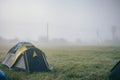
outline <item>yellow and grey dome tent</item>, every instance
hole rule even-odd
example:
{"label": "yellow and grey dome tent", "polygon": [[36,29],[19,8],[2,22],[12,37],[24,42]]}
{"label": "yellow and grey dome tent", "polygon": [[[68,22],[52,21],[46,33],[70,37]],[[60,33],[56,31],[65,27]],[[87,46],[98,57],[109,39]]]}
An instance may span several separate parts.
{"label": "yellow and grey dome tent", "polygon": [[17,70],[21,70],[25,71],[29,73],[33,72],[46,71],[50,71],[52,68],[48,63],[46,59],[46,57],[44,53],[45,52],[43,52],[31,44],[32,43],[26,42],[21,42],[19,43],[9,50],[2,62],[2,64],[3,64],[10,68],[10,69]]}

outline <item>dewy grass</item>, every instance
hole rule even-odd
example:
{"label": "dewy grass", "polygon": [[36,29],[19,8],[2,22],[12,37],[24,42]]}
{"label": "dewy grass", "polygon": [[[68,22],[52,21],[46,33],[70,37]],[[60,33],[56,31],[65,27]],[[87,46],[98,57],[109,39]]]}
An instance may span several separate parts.
{"label": "dewy grass", "polygon": [[[106,46],[108,47],[103,46],[99,47],[95,46],[81,47],[82,46],[66,46],[64,47],[53,47],[41,48],[42,51],[44,51],[47,57],[48,62],[54,67],[55,71],[53,72],[36,72],[31,74],[27,74],[27,73],[21,71],[21,72],[10,70],[4,66],[0,66],[0,69],[4,71],[6,74],[9,80],[108,80],[108,78],[110,71],[115,64],[120,60],[120,47],[112,47]],[[4,56],[11,47],[10,46],[2,47],[1,45],[0,50],[0,61],[2,60]]]}

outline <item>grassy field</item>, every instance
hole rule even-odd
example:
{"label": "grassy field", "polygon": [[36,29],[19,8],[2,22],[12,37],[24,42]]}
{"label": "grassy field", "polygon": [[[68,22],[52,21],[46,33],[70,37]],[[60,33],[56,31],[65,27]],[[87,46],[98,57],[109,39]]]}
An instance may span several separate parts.
{"label": "grassy field", "polygon": [[[9,80],[108,80],[108,77],[111,69],[120,59],[120,47],[102,46],[60,46],[62,47],[58,46],[60,47],[39,47],[40,49],[46,53],[47,59],[50,64],[54,67],[55,71],[53,72],[37,72],[32,74],[28,74],[24,72],[18,72],[10,70],[7,68],[3,66],[0,66],[0,69],[4,71],[6,74]],[[0,61],[1,61],[3,57],[11,47],[12,46],[1,46],[0,49]]]}

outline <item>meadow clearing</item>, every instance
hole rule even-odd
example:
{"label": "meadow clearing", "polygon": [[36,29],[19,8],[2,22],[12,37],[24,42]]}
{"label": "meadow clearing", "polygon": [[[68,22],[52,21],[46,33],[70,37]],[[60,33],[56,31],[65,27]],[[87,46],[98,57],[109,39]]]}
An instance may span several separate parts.
{"label": "meadow clearing", "polygon": [[[54,72],[37,72],[30,74],[26,73],[21,71],[21,72],[10,70],[4,66],[0,65],[0,69],[4,71],[6,74],[9,80],[108,80],[108,77],[110,73],[110,71],[115,64],[120,60],[120,47],[106,46],[77,46],[73,45],[75,46],[63,46],[45,47],[41,47],[37,46],[44,52],[45,52],[46,56],[47,56],[47,60],[54,68],[55,69]],[[0,61],[2,60],[4,56],[11,47],[12,46],[1,46],[0,49]]]}

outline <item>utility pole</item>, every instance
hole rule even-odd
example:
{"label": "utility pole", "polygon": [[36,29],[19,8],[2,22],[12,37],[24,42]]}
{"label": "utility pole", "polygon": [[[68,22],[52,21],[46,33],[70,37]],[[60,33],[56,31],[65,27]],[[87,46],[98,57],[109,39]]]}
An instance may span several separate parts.
{"label": "utility pole", "polygon": [[100,34],[100,29],[98,29],[100,28],[96,29],[96,34],[98,39],[96,40],[98,40],[98,44],[103,44],[104,40],[102,37],[101,32]]}
{"label": "utility pole", "polygon": [[98,40],[97,38],[99,44],[101,41],[101,39],[100,34],[98,29],[96,33],[97,35]]}
{"label": "utility pole", "polygon": [[111,28],[113,40],[116,40],[117,36],[116,38],[117,27],[116,26],[112,26]]}
{"label": "utility pole", "polygon": [[49,39],[49,33],[48,22],[47,25],[47,42]]}

